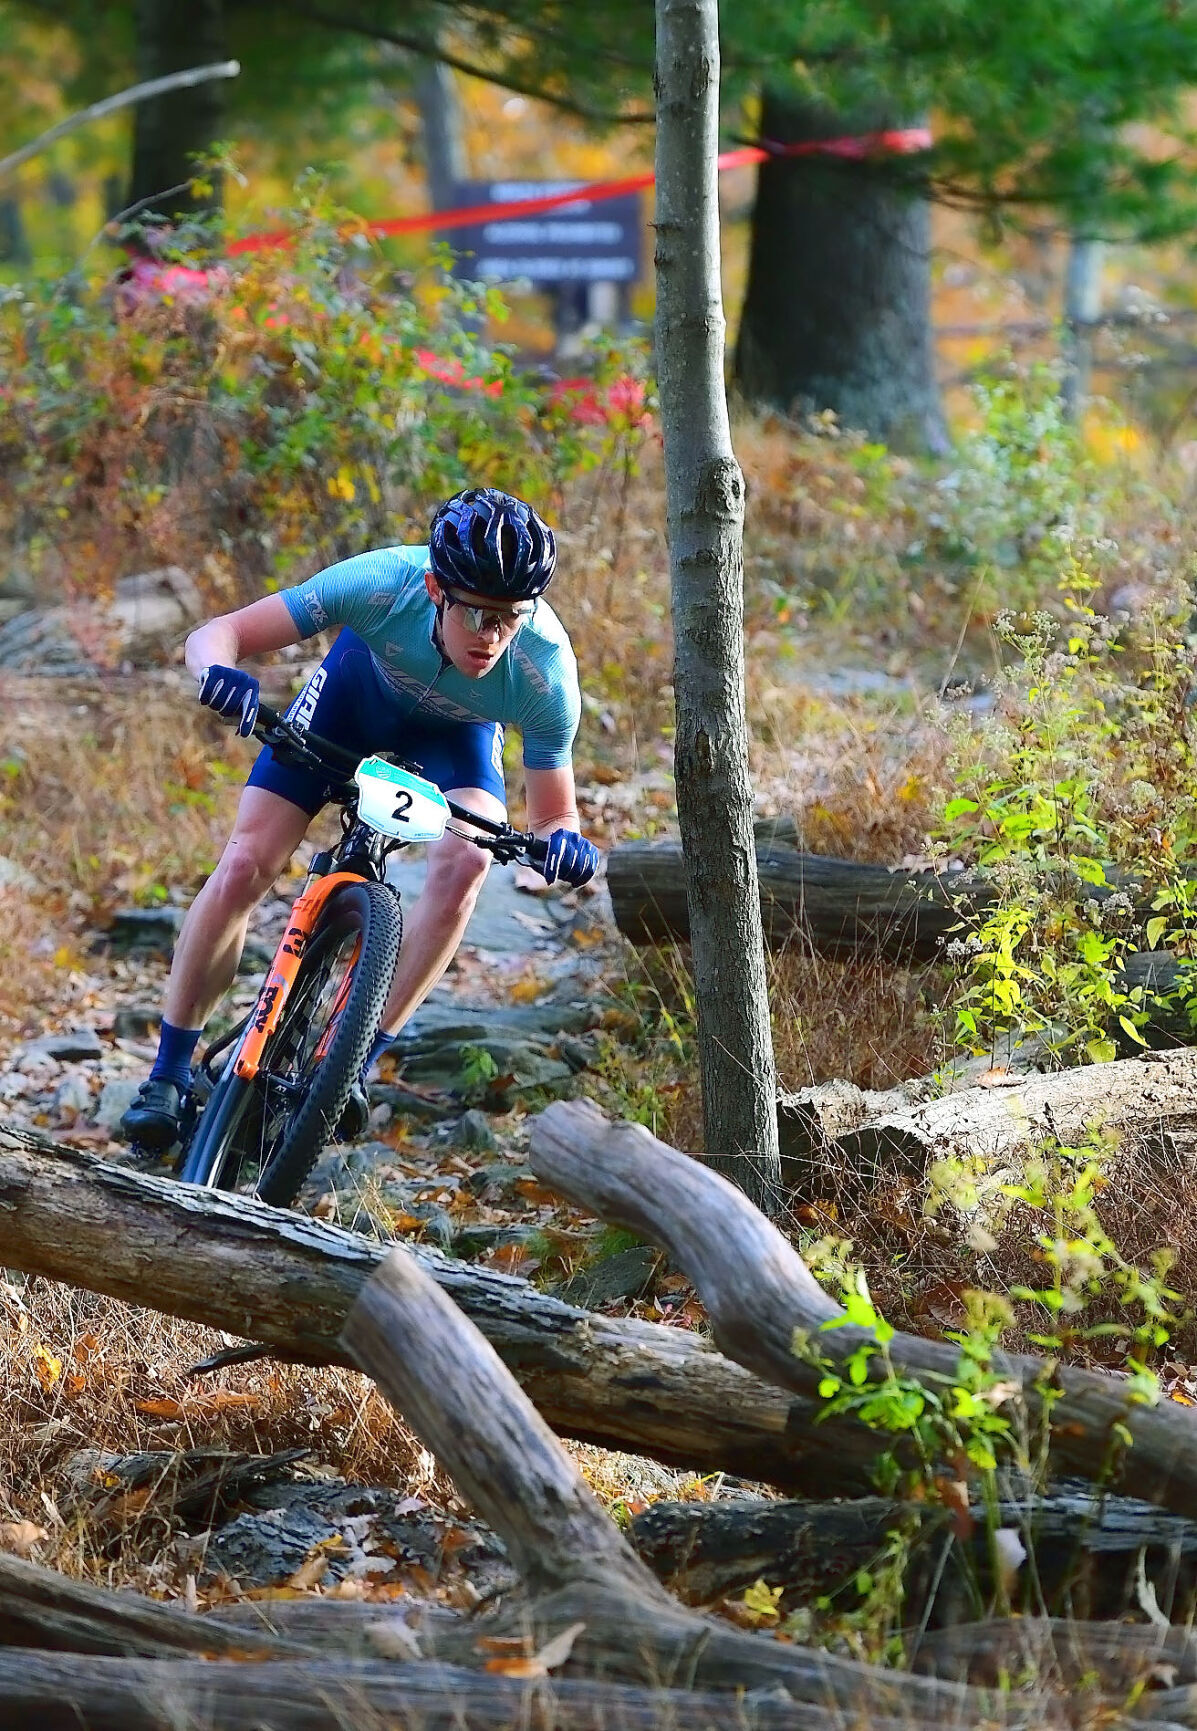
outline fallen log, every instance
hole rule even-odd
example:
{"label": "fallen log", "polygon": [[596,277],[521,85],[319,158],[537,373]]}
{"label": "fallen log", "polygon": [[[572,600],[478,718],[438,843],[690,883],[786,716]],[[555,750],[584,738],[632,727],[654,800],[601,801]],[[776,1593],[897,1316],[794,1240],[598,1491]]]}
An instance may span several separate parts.
{"label": "fallen log", "polygon": [[[1149,1583],[1164,1614],[1183,1622],[1191,1615],[1197,1590],[1197,1524],[1131,1499],[1096,1495],[1089,1486],[1073,1486],[1030,1499],[1004,1500],[962,1520],[941,1505],[905,1503],[878,1497],[831,1503],[750,1498],[711,1502],[656,1502],[632,1521],[628,1537],[643,1560],[686,1603],[703,1604],[741,1592],[758,1580],[782,1591],[784,1608],[840,1593],[874,1563],[890,1532],[902,1531],[909,1547],[904,1574],[904,1621],[934,1628],[971,1619],[1000,1596],[1026,1612],[1046,1608],[1089,1618],[1117,1618],[1140,1609],[1142,1582]],[[1000,1530],[1019,1541],[1026,1567],[1019,1567],[1017,1548],[1001,1557],[1001,1581],[996,1578],[993,1534]]]}
{"label": "fallen log", "polygon": [[[943,960],[945,944],[984,918],[997,899],[992,883],[981,876],[967,873],[906,872],[877,865],[812,854],[758,839],[757,853],[762,919],[767,943],[775,949],[800,941],[815,955],[839,962],[876,957],[901,966],[919,966]],[[689,921],[681,847],[674,841],[634,841],[617,844],[607,856],[606,877],[617,927],[635,944],[689,941]],[[1188,1039],[1191,1030],[1186,1014],[1164,1001],[1181,980],[1181,968],[1166,952],[1142,951],[1128,956],[1120,979],[1127,990],[1142,986],[1152,1004],[1151,1030],[1160,1038]],[[1078,883],[1077,892],[1096,900],[1106,899],[1115,889]]]}
{"label": "fallen log", "polygon": [[[0,1552],[0,1647],[28,1645],[55,1652],[135,1657],[193,1656],[270,1658],[299,1653],[300,1648],[260,1626],[235,1627],[177,1615],[162,1604],[132,1592],[113,1593]],[[8,1722],[0,1711],[0,1725]]]}
{"label": "fallen log", "polygon": [[[533,1122],[530,1160],[541,1179],[603,1219],[619,1223],[660,1246],[697,1287],[719,1346],[735,1360],[792,1390],[813,1395],[828,1366],[841,1366],[859,1347],[876,1342],[872,1329],[842,1325],[843,1310],[818,1284],[788,1241],[734,1186],[697,1161],[669,1147],[637,1123],[612,1124],[589,1100],[554,1103]],[[1002,1409],[1011,1421],[1011,1444],[1029,1453],[1042,1438],[1054,1469],[1197,1517],[1197,1412],[1174,1404],[1140,1405],[1126,1380],[997,1350],[991,1364],[1003,1387]],[[888,1343],[886,1356],[897,1372],[941,1390],[955,1381],[960,1350],[952,1343],[898,1333]]]}
{"label": "fallen log", "polygon": [[[0,1124],[0,1265],[154,1307],[269,1346],[284,1358],[319,1363],[346,1362],[337,1336],[361,1287],[379,1265],[385,1247],[356,1234],[252,1200],[144,1175],[57,1144],[39,1132]],[[598,1316],[541,1293],[526,1282],[450,1259],[423,1245],[413,1253],[485,1332],[548,1420],[561,1434],[642,1454],[694,1471],[724,1471],[800,1493],[849,1494],[870,1490],[879,1439],[854,1421],[814,1424],[819,1403],[769,1385],[717,1353],[705,1339],[689,1330]]]}
{"label": "fallen log", "polygon": [[[315,1660],[234,1665],[194,1661],[64,1657],[19,1649],[0,1652],[0,1725],[50,1731],[253,1731],[347,1731],[347,1727],[387,1727],[389,1731],[611,1731],[846,1731],[843,1714],[819,1706],[745,1696],[730,1704],[726,1694],[694,1693],[681,1688],[643,1689],[578,1679],[525,1681],[443,1665]],[[910,1718],[870,1717],[868,1731],[913,1731]],[[1061,1717],[1035,1722],[1046,1727],[1068,1723]]]}
{"label": "fallen log", "polygon": [[489,1344],[409,1252],[396,1246],[363,1289],[344,1328],[343,1341],[487,1523],[499,1534],[525,1590],[489,1616],[477,1615],[459,1629],[410,1627],[427,1656],[457,1664],[482,1663],[503,1639],[524,1639],[536,1651],[568,1642],[563,1672],[643,1685],[684,1678],[689,1688],[735,1690],[781,1688],[794,1700],[875,1717],[908,1713],[922,1725],[1006,1722],[1006,1703],[956,1684],[911,1677],[735,1629],[678,1605],[638,1558],[582,1479],[579,1470]]}
{"label": "fallen log", "polygon": [[981,1160],[991,1172],[1012,1164],[1050,1139],[1064,1146],[1081,1145],[1095,1128],[1119,1138],[1127,1154],[1189,1156],[1197,1149],[1197,1049],[1183,1049],[1041,1074],[996,1074],[986,1082],[933,1099],[904,1101],[901,1089],[873,1094],[839,1082],[780,1096],[779,1129],[786,1186],[802,1195],[866,1194],[895,1175],[922,1180],[933,1160]]}
{"label": "fallen log", "polygon": [[[941,959],[944,943],[965,917],[982,918],[995,899],[991,885],[965,874],[905,873],[876,865],[811,854],[758,840],[757,857],[762,919],[768,943],[778,948],[800,937],[816,954],[840,960],[870,952],[909,965]],[[617,844],[607,855],[606,878],[617,925],[634,942],[689,941],[689,921],[681,845],[674,841],[633,841]]]}

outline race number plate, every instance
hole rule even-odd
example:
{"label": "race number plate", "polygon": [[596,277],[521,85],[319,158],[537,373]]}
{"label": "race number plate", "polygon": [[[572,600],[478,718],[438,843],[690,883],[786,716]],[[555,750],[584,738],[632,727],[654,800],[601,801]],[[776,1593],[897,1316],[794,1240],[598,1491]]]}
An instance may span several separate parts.
{"label": "race number plate", "polygon": [[358,812],[361,820],[380,833],[412,842],[434,841],[442,837],[451,814],[443,794],[434,784],[379,757],[370,757],[359,764],[354,779],[359,789]]}

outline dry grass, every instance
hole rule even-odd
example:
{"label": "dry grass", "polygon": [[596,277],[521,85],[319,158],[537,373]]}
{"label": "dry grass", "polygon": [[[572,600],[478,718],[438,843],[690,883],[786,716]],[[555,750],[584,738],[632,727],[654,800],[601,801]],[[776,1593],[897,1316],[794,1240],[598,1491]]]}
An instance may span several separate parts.
{"label": "dry grass", "polygon": [[95,1448],[112,1454],[208,1448],[268,1453],[299,1447],[312,1450],[312,1462],[357,1483],[400,1486],[444,1508],[455,1501],[448,1481],[367,1378],[344,1369],[300,1367],[265,1361],[189,1380],[187,1369],[229,1342],[211,1329],[37,1278],[0,1285],[0,1379],[7,1397],[0,1412],[0,1503],[6,1520],[29,1520],[46,1530],[36,1556],[74,1575],[142,1580],[147,1570],[162,1581],[170,1530],[146,1533],[132,1521],[128,1532],[96,1549],[83,1518],[71,1515],[72,1456]]}

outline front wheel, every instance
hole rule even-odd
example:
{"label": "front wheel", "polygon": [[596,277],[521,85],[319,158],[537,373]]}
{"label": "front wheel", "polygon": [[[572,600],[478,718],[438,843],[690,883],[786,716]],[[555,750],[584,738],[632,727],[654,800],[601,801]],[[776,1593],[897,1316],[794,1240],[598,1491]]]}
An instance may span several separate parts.
{"label": "front wheel", "polygon": [[234,1075],[235,1050],[205,1109],[180,1175],[227,1188],[247,1188],[271,1204],[285,1207],[293,1203],[323,1147],[334,1131],[352,1088],[369,1055],[392,982],[401,943],[402,925],[398,901],[386,885],[362,882],[337,891],[318,920],[276,1029],[264,1048],[258,1076],[250,1082]]}

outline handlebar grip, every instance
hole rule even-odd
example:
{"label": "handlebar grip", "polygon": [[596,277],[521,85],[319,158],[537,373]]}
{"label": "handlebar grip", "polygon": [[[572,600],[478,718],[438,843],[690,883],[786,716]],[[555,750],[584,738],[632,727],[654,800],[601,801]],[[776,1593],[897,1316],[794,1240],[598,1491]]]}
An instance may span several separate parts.
{"label": "handlebar grip", "polygon": [[534,866],[541,866],[545,863],[548,853],[548,842],[537,838],[530,838],[525,850],[529,863]]}

